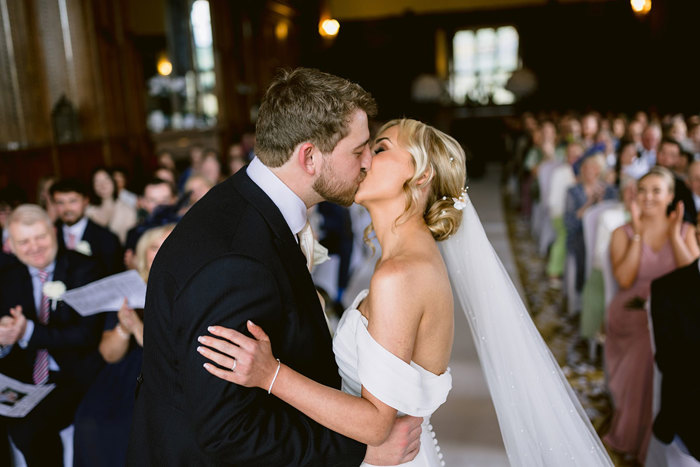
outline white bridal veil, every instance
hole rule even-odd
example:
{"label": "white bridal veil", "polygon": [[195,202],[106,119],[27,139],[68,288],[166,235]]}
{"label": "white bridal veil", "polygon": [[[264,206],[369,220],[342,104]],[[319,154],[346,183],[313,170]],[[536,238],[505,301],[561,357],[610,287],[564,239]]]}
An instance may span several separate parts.
{"label": "white bridal veil", "polygon": [[471,202],[467,196],[461,226],[456,234],[440,244],[443,256],[448,269],[457,308],[463,310],[470,324],[480,361],[496,411],[505,446],[511,465],[559,467],[564,466],[613,466],[612,462],[573,391],[532,321],[529,314],[508,274],[487,238],[478,216]]}

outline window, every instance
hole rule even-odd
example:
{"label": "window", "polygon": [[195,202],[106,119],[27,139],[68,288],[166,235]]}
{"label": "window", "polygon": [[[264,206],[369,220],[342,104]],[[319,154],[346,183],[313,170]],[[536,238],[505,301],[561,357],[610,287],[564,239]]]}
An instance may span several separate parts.
{"label": "window", "polygon": [[215,122],[218,112],[218,102],[214,92],[215,84],[214,57],[210,11],[208,0],[197,0],[192,3],[190,16],[193,40],[194,62],[196,81],[196,113],[202,115],[211,123]]}
{"label": "window", "polygon": [[512,73],[521,66],[518,54],[519,36],[517,31],[512,25],[496,28],[484,28],[468,30],[461,30],[456,33],[453,40],[453,71],[450,82],[450,92],[453,100],[458,104],[473,103],[480,105],[506,105],[514,102],[515,96],[504,88]]}

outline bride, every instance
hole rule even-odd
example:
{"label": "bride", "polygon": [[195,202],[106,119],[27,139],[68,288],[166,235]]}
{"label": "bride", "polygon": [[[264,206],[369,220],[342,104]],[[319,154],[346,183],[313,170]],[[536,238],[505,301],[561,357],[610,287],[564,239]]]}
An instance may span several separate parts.
{"label": "bride", "polygon": [[424,418],[418,455],[406,465],[427,467],[444,465],[428,419],[446,399],[452,383],[448,363],[453,340],[454,309],[463,309],[469,321],[496,410],[511,465],[582,466],[612,465],[583,410],[536,329],[486,236],[463,186],[466,176],[464,151],[453,138],[419,121],[403,119],[390,121],[381,128],[374,143],[372,165],[354,200],[368,209],[381,251],[368,291],[362,291],[342,317],[332,343],[342,382],[342,392],[322,385],[294,371],[273,356],[268,336],[255,323],[247,322],[252,339],[236,331],[215,325],[208,330],[216,337],[201,336],[198,351],[217,365],[205,364],[206,370],[218,377],[239,385],[262,388],[334,431],[369,445],[379,445],[388,437],[395,417],[405,414]]}

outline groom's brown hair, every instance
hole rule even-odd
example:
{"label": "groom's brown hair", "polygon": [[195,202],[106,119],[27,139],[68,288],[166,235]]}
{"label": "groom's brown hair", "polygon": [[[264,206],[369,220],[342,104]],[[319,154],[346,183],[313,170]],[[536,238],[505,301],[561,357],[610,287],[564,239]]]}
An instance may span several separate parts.
{"label": "groom's brown hair", "polygon": [[267,167],[279,167],[288,161],[294,148],[299,144],[307,141],[313,143],[324,154],[330,153],[339,141],[349,133],[349,123],[353,113],[358,109],[362,110],[370,117],[376,116],[377,107],[376,103],[370,94],[358,85],[336,76],[315,69],[297,68],[291,71],[281,70],[268,88],[259,109],[256,125],[256,135],[255,154]]}

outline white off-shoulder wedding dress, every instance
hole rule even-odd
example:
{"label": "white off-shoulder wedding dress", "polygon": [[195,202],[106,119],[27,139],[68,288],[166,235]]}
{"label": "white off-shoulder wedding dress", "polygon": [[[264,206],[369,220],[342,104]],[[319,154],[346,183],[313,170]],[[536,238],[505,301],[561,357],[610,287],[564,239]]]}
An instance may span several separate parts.
{"label": "white off-shoulder wedding dress", "polygon": [[[342,382],[342,391],[359,397],[363,386],[375,397],[403,414],[424,418],[422,428],[420,452],[413,461],[400,465],[415,467],[435,467],[445,465],[434,433],[430,424],[430,417],[437,408],[445,402],[452,385],[450,370],[440,375],[436,375],[424,369],[414,362],[407,363],[391,353],[374,340],[367,329],[367,319],[358,311],[358,304],[368,295],[368,290],[363,290],[355,299],[352,304],[344,313],[338,325],[333,341],[333,347]],[[361,466],[370,466],[364,462]]]}

